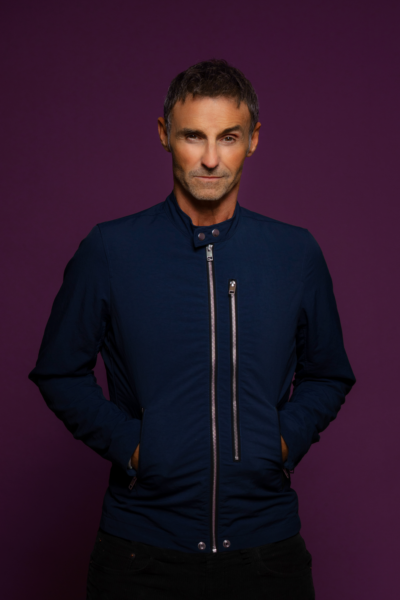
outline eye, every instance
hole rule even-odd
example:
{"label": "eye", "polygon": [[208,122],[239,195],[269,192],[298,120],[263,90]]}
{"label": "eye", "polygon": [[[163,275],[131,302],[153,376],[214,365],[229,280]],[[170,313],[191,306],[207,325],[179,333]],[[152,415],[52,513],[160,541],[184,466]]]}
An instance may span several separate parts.
{"label": "eye", "polygon": [[236,138],[232,136],[228,135],[229,136],[226,136],[222,139],[229,142],[235,141]]}

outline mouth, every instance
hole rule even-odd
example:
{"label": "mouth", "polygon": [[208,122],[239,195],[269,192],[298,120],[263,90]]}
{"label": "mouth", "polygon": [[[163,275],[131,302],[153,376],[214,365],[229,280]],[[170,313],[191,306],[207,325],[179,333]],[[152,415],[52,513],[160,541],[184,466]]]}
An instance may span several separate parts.
{"label": "mouth", "polygon": [[217,180],[222,178],[223,177],[213,176],[197,176],[195,177],[201,180],[208,181],[212,181]]}

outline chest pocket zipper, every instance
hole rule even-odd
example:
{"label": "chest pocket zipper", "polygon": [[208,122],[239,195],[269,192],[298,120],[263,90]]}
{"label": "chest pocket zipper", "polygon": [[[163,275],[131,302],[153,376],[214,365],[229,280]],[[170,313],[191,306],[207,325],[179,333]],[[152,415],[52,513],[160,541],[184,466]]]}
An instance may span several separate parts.
{"label": "chest pocket zipper", "polygon": [[231,396],[232,430],[233,452],[233,461],[240,461],[240,447],[239,424],[238,390],[238,349],[237,306],[237,281],[233,279],[229,281],[230,311],[231,348]]}

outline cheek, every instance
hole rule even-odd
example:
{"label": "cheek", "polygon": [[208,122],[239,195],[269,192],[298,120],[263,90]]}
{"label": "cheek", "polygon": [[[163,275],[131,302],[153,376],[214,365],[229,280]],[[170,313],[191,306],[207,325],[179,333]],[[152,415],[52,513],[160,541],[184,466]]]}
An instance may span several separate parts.
{"label": "cheek", "polygon": [[246,155],[246,153],[242,147],[235,147],[229,148],[228,146],[221,154],[221,158],[226,167],[232,172],[232,174],[240,170],[244,162]]}
{"label": "cheek", "polygon": [[186,172],[198,167],[201,160],[201,149],[197,146],[187,146],[183,149],[177,145],[174,149],[174,162],[176,166],[179,166],[179,168]]}

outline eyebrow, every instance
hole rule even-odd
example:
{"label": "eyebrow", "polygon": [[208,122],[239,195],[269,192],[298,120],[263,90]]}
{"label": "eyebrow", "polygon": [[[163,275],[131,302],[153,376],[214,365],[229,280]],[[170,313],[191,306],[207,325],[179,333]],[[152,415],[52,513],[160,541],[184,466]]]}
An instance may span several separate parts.
{"label": "eyebrow", "polygon": [[[203,131],[198,129],[185,128],[181,128],[177,133],[178,137],[180,135],[186,135],[193,134],[200,135],[204,136],[205,135]],[[223,136],[233,132],[238,131],[242,133],[244,132],[243,127],[240,125],[236,125],[231,127],[227,128],[218,134],[218,136]]]}

